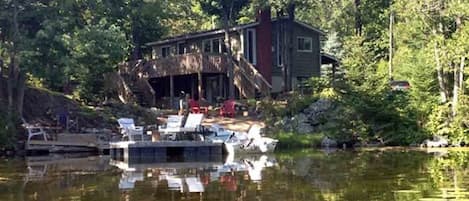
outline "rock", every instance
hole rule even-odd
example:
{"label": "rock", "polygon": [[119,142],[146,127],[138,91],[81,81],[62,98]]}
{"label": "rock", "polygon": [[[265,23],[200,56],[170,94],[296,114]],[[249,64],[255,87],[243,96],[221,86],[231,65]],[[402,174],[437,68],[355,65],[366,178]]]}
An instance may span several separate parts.
{"label": "rock", "polygon": [[302,134],[311,133],[315,130],[314,129],[309,122],[309,120],[305,114],[301,113],[294,117],[294,121],[296,125],[296,130],[297,132]]}
{"label": "rock", "polygon": [[300,134],[305,134],[312,133],[320,129],[322,123],[327,116],[328,112],[332,106],[332,101],[321,99],[311,104],[301,112],[290,118],[286,117],[279,121],[275,122],[275,127],[282,127],[286,131],[292,131],[296,132]]}
{"label": "rock", "polygon": [[333,147],[337,147],[337,141],[334,140],[327,137],[326,137],[322,140],[321,145],[323,147],[327,147],[325,148]]}
{"label": "rock", "polygon": [[297,127],[297,132],[301,134],[306,134],[311,133],[315,130],[314,129],[310,124],[306,123],[299,123]]}
{"label": "rock", "polygon": [[421,147],[447,147],[449,144],[447,139],[441,136],[434,136],[433,140],[428,139],[423,141],[423,144],[422,142]]}

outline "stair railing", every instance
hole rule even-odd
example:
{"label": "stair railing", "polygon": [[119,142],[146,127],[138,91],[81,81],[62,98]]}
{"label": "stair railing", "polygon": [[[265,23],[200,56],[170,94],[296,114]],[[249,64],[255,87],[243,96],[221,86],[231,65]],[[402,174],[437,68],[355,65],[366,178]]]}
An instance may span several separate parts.
{"label": "stair railing", "polygon": [[239,66],[241,71],[252,83],[255,87],[257,89],[263,94],[266,95],[270,94],[270,91],[272,87],[270,83],[265,79],[261,73],[259,73],[255,67],[243,57],[241,57],[238,66]]}

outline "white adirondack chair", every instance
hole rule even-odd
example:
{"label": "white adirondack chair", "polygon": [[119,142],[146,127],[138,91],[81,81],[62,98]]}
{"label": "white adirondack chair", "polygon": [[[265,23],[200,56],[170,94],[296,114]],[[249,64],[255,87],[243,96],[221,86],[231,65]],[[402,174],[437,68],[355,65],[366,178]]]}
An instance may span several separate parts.
{"label": "white adirondack chair", "polygon": [[42,137],[44,141],[48,141],[48,139],[49,135],[44,131],[43,127],[34,125],[27,123],[25,119],[23,117],[22,119],[23,123],[22,126],[27,130],[28,134],[27,142],[29,142],[33,136],[39,135],[42,136]]}
{"label": "white adirondack chair", "polygon": [[160,125],[159,129],[160,133],[164,134],[168,134],[184,132],[195,132],[199,128],[202,123],[204,116],[204,114],[198,113],[189,113],[187,117],[185,124],[181,128],[183,117],[184,116],[174,115],[169,115],[168,118],[167,123],[165,127],[161,127]]}
{"label": "white adirondack chair", "polygon": [[159,126],[158,129],[161,134],[170,134],[180,132],[182,124],[183,118],[183,116],[179,115],[169,115],[165,126]]}
{"label": "white adirondack chair", "polygon": [[135,141],[135,136],[140,136],[140,140],[143,141],[144,141],[144,133],[143,126],[135,126],[134,120],[130,118],[119,118],[118,121],[123,137],[128,137],[128,140],[131,141]]}

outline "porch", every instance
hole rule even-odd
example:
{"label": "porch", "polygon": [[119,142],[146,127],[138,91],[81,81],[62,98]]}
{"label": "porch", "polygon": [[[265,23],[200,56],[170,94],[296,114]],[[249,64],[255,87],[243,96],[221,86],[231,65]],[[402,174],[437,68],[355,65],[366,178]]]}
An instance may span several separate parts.
{"label": "porch", "polygon": [[[230,62],[228,56],[224,54],[198,53],[187,53],[189,54],[176,55],[158,59],[132,61],[119,65],[119,75],[123,78],[119,83],[126,86],[120,88],[126,89],[125,93],[123,92],[119,93],[121,97],[129,97],[128,99],[136,99],[140,105],[161,107],[166,108],[176,108],[178,99],[182,91],[189,94],[196,99],[202,99],[210,103],[216,103],[218,97],[226,98],[228,95],[228,87],[229,83],[227,73],[227,67],[232,63],[234,70],[235,97],[255,98],[256,93],[261,94],[268,95],[271,87],[270,85],[251,63],[247,62],[244,58]],[[133,97],[128,96],[133,93]]]}
{"label": "porch", "polygon": [[155,92],[156,106],[163,108],[178,108],[178,101],[181,97],[181,93],[189,94],[191,98],[198,100],[202,100],[207,103],[212,104],[217,103],[217,98],[224,98],[228,96],[228,80],[226,74],[220,73],[193,73],[195,74],[183,75],[179,75],[151,78],[148,81]]}
{"label": "porch", "polygon": [[133,70],[137,72],[139,77],[148,79],[153,78],[157,78],[170,76],[187,75],[201,73],[226,73],[227,71],[228,57],[224,54],[195,53],[186,53],[188,54],[175,55],[164,58],[148,60],[146,61],[136,61],[138,62],[142,62],[141,65],[136,66],[136,70],[128,67],[133,67],[128,65],[122,66],[121,71],[128,72]]}

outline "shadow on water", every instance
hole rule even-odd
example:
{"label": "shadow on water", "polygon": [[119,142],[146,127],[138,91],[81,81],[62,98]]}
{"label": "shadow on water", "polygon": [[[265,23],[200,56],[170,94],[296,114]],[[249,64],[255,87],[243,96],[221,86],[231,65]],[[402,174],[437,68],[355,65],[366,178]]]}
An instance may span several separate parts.
{"label": "shadow on water", "polygon": [[295,151],[278,153],[274,155],[250,155],[207,161],[167,159],[169,161],[118,161],[105,156],[84,156],[60,155],[28,157],[24,159],[1,159],[0,164],[0,200],[12,201],[41,200],[88,200],[92,201],[139,200],[324,200],[469,200],[469,151],[461,150],[432,150],[428,151],[399,149],[393,150],[368,150],[364,151],[324,150],[303,149]]}

